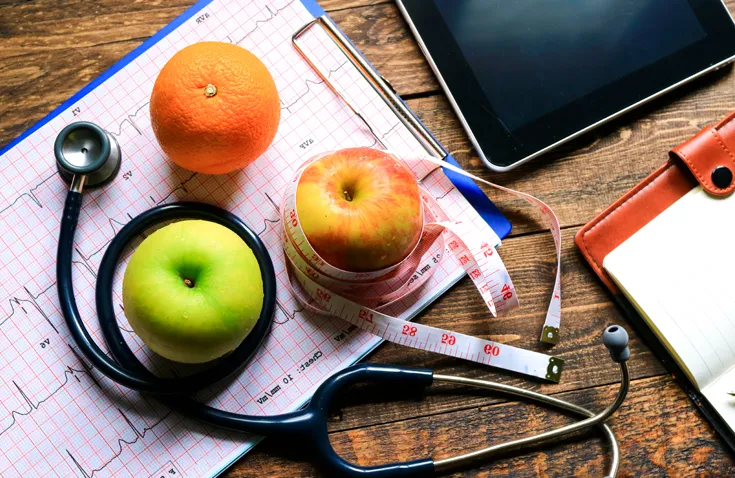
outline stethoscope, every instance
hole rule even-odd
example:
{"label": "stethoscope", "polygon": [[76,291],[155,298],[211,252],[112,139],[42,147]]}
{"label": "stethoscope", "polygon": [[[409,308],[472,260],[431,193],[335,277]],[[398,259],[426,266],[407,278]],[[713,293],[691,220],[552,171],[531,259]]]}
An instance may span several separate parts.
{"label": "stethoscope", "polygon": [[[270,330],[275,303],[276,283],[272,261],[263,242],[243,221],[231,213],[211,205],[189,202],[162,205],[144,212],[127,223],[112,240],[101,261],[96,286],[96,304],[101,330],[112,359],[99,347],[84,325],[74,297],[72,281],[72,255],[75,233],[81,209],[83,188],[103,185],[112,180],[120,168],[121,149],[114,137],[95,124],[83,122],[67,125],[58,135],[54,148],[59,173],[70,185],[61,221],[57,261],[57,284],[60,303],[66,323],[79,349],[98,371],[119,384],[137,391],[155,394],[163,403],[189,417],[229,429],[268,436],[306,437],[303,443],[313,446],[315,459],[328,476],[392,478],[399,477],[426,477],[445,473],[506,452],[527,449],[593,426],[600,426],[610,444],[612,455],[608,476],[615,477],[619,466],[619,447],[613,432],[605,422],[624,401],[630,384],[627,362],[629,355],[627,332],[621,326],[610,326],[603,332],[602,341],[620,367],[621,383],[615,400],[602,412],[596,413],[569,402],[517,387],[483,380],[435,374],[432,370],[373,364],[359,364],[335,373],[317,388],[309,404],[299,411],[273,416],[248,416],[217,409],[193,400],[189,395],[234,375],[246,365]],[[128,346],[119,328],[112,303],[113,276],[121,255],[134,238],[147,229],[162,222],[179,219],[201,219],[216,222],[233,230],[250,246],[258,260],[264,287],[264,301],[260,317],[252,331],[239,347],[208,369],[185,377],[163,378],[155,376],[141,363]],[[328,438],[327,425],[329,407],[340,389],[358,382],[375,382],[391,387],[428,387],[434,382],[444,382],[490,390],[531,400],[581,416],[582,420],[553,430],[491,446],[454,457],[436,460],[429,458],[377,466],[363,467],[347,462],[334,451]]]}

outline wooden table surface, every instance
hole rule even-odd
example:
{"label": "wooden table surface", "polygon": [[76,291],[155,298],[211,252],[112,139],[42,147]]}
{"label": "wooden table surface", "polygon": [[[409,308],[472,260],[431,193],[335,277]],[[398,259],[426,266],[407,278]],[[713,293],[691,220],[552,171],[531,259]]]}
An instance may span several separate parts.
{"label": "wooden table surface", "polygon": [[[430,367],[441,373],[493,379],[542,391],[599,411],[608,404],[617,389],[618,373],[600,342],[601,330],[610,323],[627,323],[573,245],[573,237],[578,228],[663,162],[669,149],[735,109],[735,73],[728,69],[709,75],[508,174],[490,174],[482,165],[392,0],[320,0],[323,6],[465,169],[506,186],[536,195],[554,209],[563,227],[563,303],[562,339],[552,352],[566,360],[565,376],[559,385],[542,384],[494,372],[485,367],[385,343],[368,358],[372,362]],[[0,145],[5,145],[186,9],[194,0],[76,1],[41,0],[8,2],[0,4]],[[369,387],[350,393],[334,412],[329,426],[332,444],[346,459],[366,465],[430,455],[441,458],[570,422],[569,418],[495,395],[436,387],[421,401],[407,396],[386,404],[375,390]],[[630,366],[633,380],[628,399],[609,422],[621,442],[621,476],[735,476],[735,462],[718,437],[644,343],[632,333]],[[554,263],[553,242],[535,215],[524,203],[493,191],[487,193],[515,225],[500,251],[517,287],[522,306],[519,311],[493,321],[467,277],[420,316],[417,321],[540,351],[537,340],[552,285]],[[533,453],[504,458],[452,477],[514,476],[601,476],[609,463],[609,451],[596,430]],[[227,477],[308,477],[321,475],[301,458],[299,444],[267,440],[229,469]],[[726,1],[731,11],[735,10],[735,0]]]}

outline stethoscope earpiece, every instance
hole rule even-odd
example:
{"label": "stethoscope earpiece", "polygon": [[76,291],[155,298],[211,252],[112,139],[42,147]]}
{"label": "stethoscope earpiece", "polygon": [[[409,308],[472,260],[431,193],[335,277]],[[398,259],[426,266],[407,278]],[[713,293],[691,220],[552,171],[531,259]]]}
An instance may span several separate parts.
{"label": "stethoscope earpiece", "polygon": [[109,182],[119,171],[121,159],[121,151],[116,139],[112,135],[93,123],[87,122],[77,122],[67,125],[57,136],[54,146],[57,167],[61,176],[70,185],[75,177],[84,177],[84,185],[88,187],[98,186]]}
{"label": "stethoscope earpiece", "polygon": [[608,326],[603,333],[602,341],[610,353],[612,360],[619,363],[627,361],[630,356],[630,351],[628,345],[629,337],[625,329],[616,325]]}

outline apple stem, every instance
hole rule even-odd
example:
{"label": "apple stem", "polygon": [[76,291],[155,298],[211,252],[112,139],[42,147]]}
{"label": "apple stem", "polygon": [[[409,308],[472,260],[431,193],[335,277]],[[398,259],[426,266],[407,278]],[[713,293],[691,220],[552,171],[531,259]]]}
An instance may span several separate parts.
{"label": "apple stem", "polygon": [[184,279],[184,283],[190,288],[193,288],[194,286],[194,282],[192,280],[188,279]]}
{"label": "apple stem", "polygon": [[343,194],[344,198],[348,201],[352,201],[353,198],[349,191],[345,189],[344,191],[343,189]]}

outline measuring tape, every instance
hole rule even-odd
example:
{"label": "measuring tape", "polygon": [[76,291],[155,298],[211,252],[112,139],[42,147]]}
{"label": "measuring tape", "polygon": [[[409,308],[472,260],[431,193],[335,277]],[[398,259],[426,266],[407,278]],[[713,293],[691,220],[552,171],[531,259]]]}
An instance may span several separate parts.
{"label": "measuring tape", "polygon": [[[411,297],[430,277],[447,252],[452,253],[470,277],[493,316],[509,311],[519,306],[516,292],[508,273],[494,246],[500,239],[484,221],[479,225],[450,220],[446,213],[429,192],[419,186],[424,215],[424,226],[419,243],[409,256],[397,265],[382,270],[356,273],[338,269],[321,258],[308,241],[299,220],[296,204],[296,192],[301,175],[308,165],[329,153],[324,153],[302,165],[287,186],[282,202],[283,248],[289,260],[289,277],[296,299],[311,312],[336,316],[389,342],[473,361],[559,383],[564,360],[548,355],[418,323],[410,323],[380,311],[397,302]],[[548,343],[557,343],[560,318],[560,284],[559,265],[561,248],[559,223],[552,211],[541,201],[532,196],[495,185],[440,160],[429,157],[400,158],[407,164],[426,163],[451,170],[480,182],[523,198],[539,210],[552,231],[557,253],[557,268],[554,291],[547,313],[541,340]]]}

